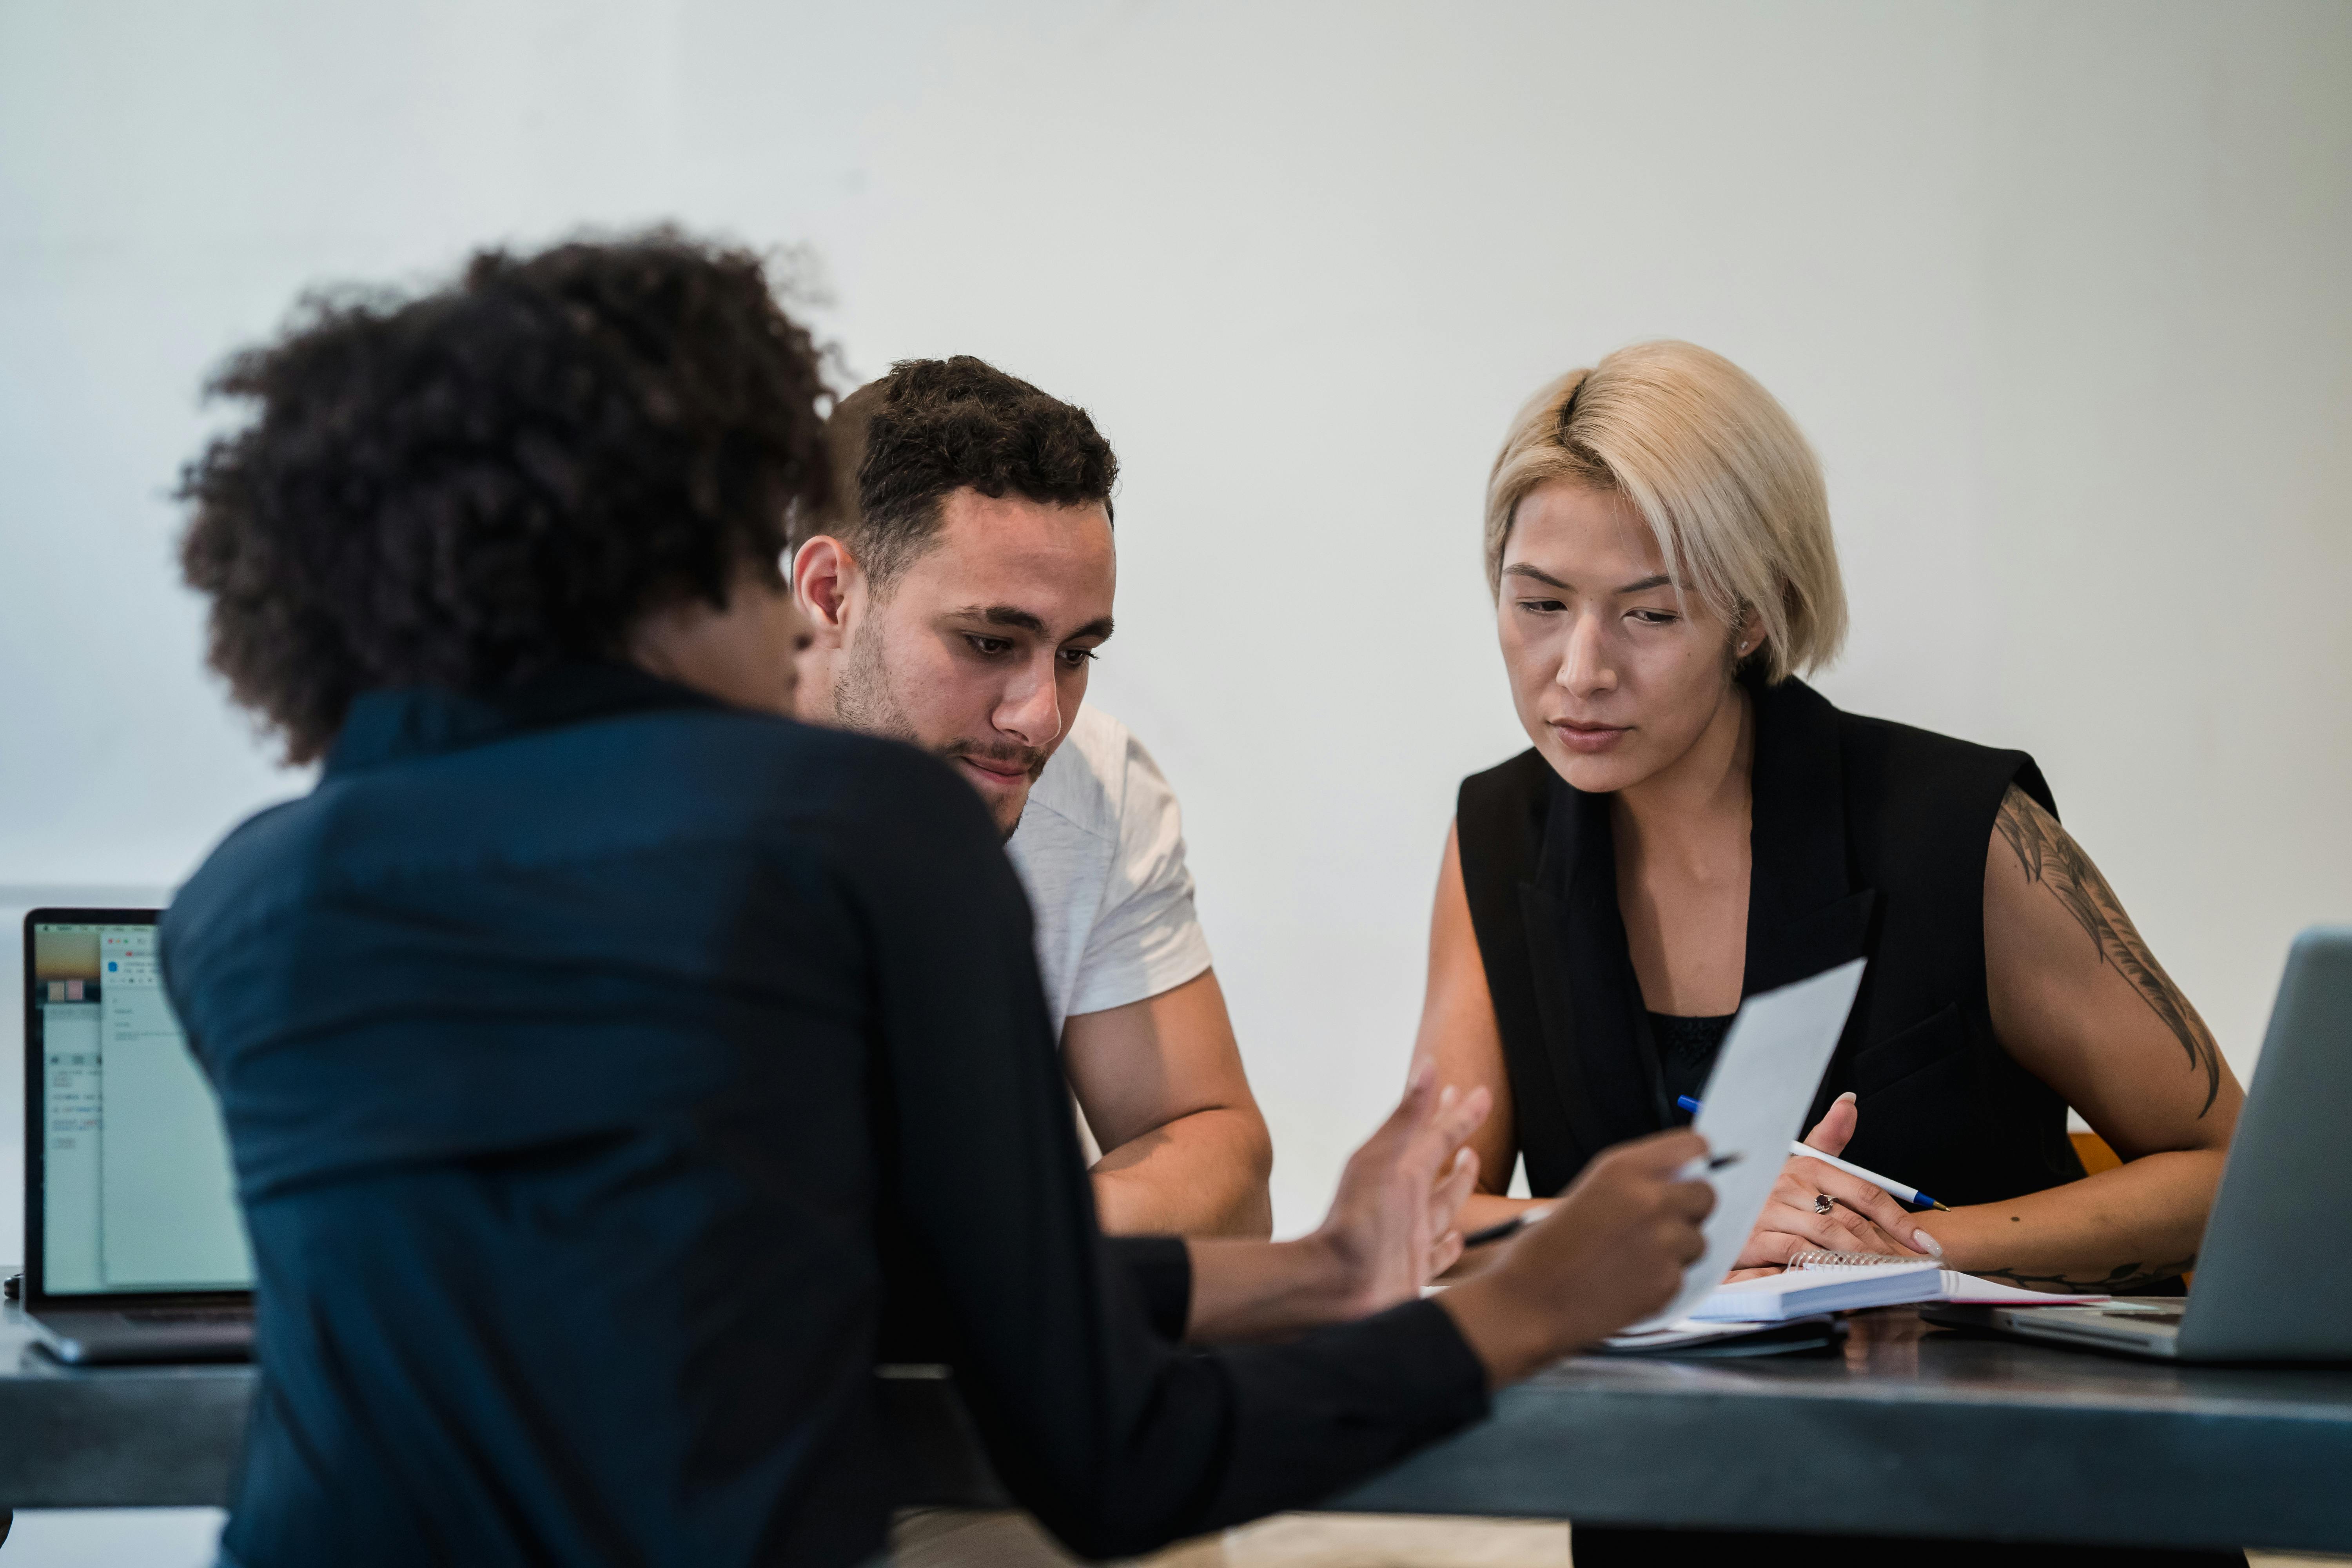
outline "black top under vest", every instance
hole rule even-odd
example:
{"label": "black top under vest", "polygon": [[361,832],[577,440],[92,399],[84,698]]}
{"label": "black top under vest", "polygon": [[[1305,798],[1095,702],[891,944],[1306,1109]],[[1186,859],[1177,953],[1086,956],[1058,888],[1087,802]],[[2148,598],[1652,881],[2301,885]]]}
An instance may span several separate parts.
{"label": "black top under vest", "polygon": [[[1986,859],[2000,804],[2012,783],[2055,813],[2048,786],[2026,752],[1985,748],[1898,724],[1846,714],[1795,679],[1769,687],[1748,682],[1755,710],[1750,886],[1742,997],[1791,984],[1860,955],[1870,961],[1853,1014],[1807,1119],[1808,1127],[1846,1089],[1858,1093],[1859,1126],[1844,1157],[1957,1203],[1991,1202],[2077,1179],[2084,1173],[2066,1133],[2064,1100],[2011,1059],[1994,1037],[1988,1001],[1982,920]],[[1534,749],[1462,783],[1456,828],[1465,890],[1498,1024],[1530,1191],[1553,1194],[1608,1145],[1683,1122],[1633,969],[1619,904],[1608,796],[1575,790]]]}
{"label": "black top under vest", "polygon": [[1696,1100],[1703,1096],[1705,1085],[1736,1015],[1706,1016],[1677,1016],[1652,1011],[1646,1014],[1652,1047],[1659,1061],[1662,1092],[1669,1106],[1669,1125],[1686,1124],[1693,1113],[1680,1108],[1680,1101],[1685,1097]]}

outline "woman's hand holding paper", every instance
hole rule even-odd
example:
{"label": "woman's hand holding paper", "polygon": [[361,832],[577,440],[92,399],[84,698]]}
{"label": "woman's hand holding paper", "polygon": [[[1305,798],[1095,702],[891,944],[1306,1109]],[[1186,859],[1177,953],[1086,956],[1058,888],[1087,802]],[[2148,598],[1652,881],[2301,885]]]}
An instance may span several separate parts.
{"label": "woman's hand holding paper", "polygon": [[1706,1250],[1701,1226],[1717,1201],[1713,1186],[1687,1171],[1708,1152],[1698,1133],[1681,1128],[1616,1145],[1591,1162],[1566,1191],[1549,1204],[1549,1214],[1510,1243],[1494,1267],[1447,1291],[1440,1301],[1488,1370],[1491,1386],[1498,1387],[1666,1306],[1683,1282],[1685,1270]]}
{"label": "woman's hand holding paper", "polygon": [[1389,1119],[1349,1160],[1327,1218],[1314,1232],[1293,1242],[1268,1243],[1225,1238],[1195,1238],[1188,1242],[1193,1267],[1193,1292],[1187,1337],[1198,1342],[1283,1337],[1324,1323],[1349,1321],[1417,1298],[1421,1287],[1453,1265],[1464,1248],[1458,1215],[1477,1177],[1478,1157],[1465,1143],[1487,1115],[1492,1097],[1483,1086],[1463,1092],[1439,1085],[1433,1062],[1418,1064],[1405,1094]]}

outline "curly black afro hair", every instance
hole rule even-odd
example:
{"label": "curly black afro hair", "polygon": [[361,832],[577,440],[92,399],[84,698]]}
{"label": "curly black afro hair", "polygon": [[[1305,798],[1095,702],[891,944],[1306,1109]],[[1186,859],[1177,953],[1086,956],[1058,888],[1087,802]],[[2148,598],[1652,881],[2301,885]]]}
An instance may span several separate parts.
{"label": "curly black afro hair", "polygon": [[282,734],[289,761],[313,760],[332,742],[355,696],[373,688],[428,685],[479,693],[507,688],[565,661],[619,658],[630,629],[647,611],[696,595],[719,607],[747,565],[775,581],[792,512],[818,504],[830,489],[819,354],[807,333],[782,311],[757,258],[659,230],[612,243],[567,243],[531,256],[481,251],[451,287],[418,297],[347,293],[308,296],[278,342],[236,354],[207,390],[258,405],[250,424],[213,442],[185,471],[180,493],[194,509],[181,551],[186,581],[210,599],[209,657],[237,699]]}
{"label": "curly black afro hair", "polygon": [[1100,504],[1108,517],[1118,468],[1112,449],[1087,413],[971,355],[898,362],[889,374],[845,398],[831,424],[836,474],[828,522],[844,536],[877,584],[885,584],[927,547],[940,524],[941,501],[961,487],[998,500],[1011,493],[1034,502],[1066,507]]}

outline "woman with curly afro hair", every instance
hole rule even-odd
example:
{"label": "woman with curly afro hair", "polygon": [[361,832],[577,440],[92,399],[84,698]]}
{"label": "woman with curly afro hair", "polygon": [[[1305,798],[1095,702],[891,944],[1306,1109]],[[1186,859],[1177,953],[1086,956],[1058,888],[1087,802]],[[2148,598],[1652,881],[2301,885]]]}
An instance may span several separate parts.
{"label": "woman with curly afro hair", "polygon": [[236,697],[280,734],[294,763],[322,756],[362,691],[422,685],[478,694],[513,690],[564,663],[622,658],[651,612],[694,605],[726,610],[738,579],[779,594],[788,513],[822,500],[831,484],[818,401],[825,393],[810,336],[779,310],[757,258],[657,232],[623,245],[569,244],[523,258],[491,250],[475,258],[457,287],[410,301],[374,293],[314,296],[282,342],[234,357],[212,390],[258,405],[257,420],[213,444],[187,472],[181,493],[196,510],[182,552],[187,581],[211,599],[210,656]]}

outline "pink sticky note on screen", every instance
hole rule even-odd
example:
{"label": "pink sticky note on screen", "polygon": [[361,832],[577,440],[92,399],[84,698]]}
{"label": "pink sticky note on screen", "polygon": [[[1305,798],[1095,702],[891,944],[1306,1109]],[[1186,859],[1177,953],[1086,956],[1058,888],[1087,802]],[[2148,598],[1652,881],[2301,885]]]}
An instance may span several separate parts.
{"label": "pink sticky note on screen", "polygon": [[81,1001],[84,997],[84,981],[78,979],[65,981],[66,994],[66,1001]]}

